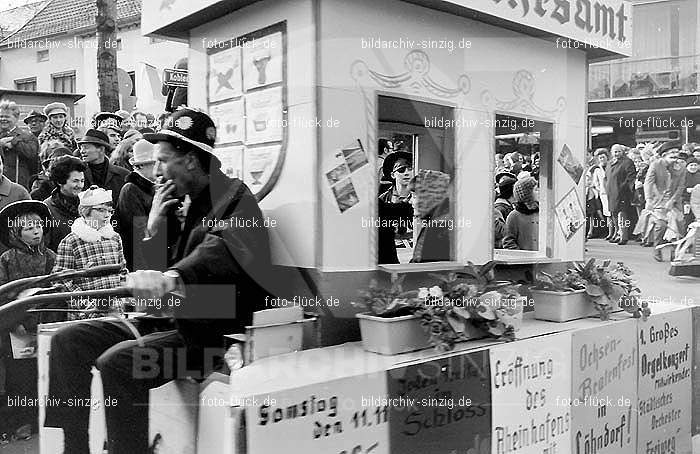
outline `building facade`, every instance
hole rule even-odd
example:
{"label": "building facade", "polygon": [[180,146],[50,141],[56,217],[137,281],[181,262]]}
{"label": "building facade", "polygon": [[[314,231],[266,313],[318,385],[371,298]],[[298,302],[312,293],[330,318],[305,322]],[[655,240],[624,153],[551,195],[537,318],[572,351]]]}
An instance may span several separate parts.
{"label": "building facade", "polygon": [[[84,128],[87,120],[99,109],[97,79],[97,44],[95,26],[96,6],[93,0],[51,0],[39,12],[17,31],[0,43],[0,86],[17,90],[64,93],[78,93],[86,95],[75,104],[75,114],[71,124],[78,129]],[[187,55],[187,46],[181,43],[143,37],[140,32],[141,4],[140,0],[118,0],[117,39],[113,44],[117,49],[117,60],[121,108],[129,111],[137,109],[156,114],[164,110],[165,98],[161,92],[163,68],[172,68],[176,62]],[[22,106],[25,111],[30,106]]]}
{"label": "building facade", "polygon": [[698,23],[700,16],[700,3],[696,0],[635,0],[632,7],[634,41],[632,55],[628,58],[592,63],[589,67],[588,99],[590,140],[589,145],[593,148],[610,145],[617,142],[632,146],[639,142],[679,140],[683,143],[700,141],[700,104],[698,100],[700,92],[700,32]]}

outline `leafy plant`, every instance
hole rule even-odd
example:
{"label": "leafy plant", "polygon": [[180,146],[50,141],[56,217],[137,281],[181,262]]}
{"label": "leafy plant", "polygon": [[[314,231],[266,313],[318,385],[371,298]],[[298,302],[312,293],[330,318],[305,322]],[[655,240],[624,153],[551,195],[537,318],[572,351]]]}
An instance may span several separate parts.
{"label": "leafy plant", "polygon": [[568,270],[564,272],[558,272],[554,274],[549,274],[545,272],[538,272],[534,281],[534,285],[530,288],[537,290],[543,290],[559,292],[567,292],[579,290],[585,290],[586,286],[585,280],[574,270]]}
{"label": "leafy plant", "polygon": [[600,315],[601,320],[607,320],[616,302],[622,308],[632,314],[634,318],[643,318],[645,321],[651,312],[647,302],[640,302],[640,291],[632,277],[633,272],[621,262],[612,264],[610,260],[606,260],[602,264],[597,264],[594,257],[584,264],[575,262],[573,271],[585,281],[586,292],[592,299]]}
{"label": "leafy plant", "polygon": [[521,309],[517,309],[517,300],[520,296],[512,282],[495,281],[493,270],[495,263],[491,262],[479,267],[469,262],[466,271],[462,273],[450,273],[446,275],[430,275],[438,280],[438,284],[430,288],[419,288],[416,314],[421,316],[422,325],[429,331],[430,341],[438,350],[445,351],[452,350],[456,342],[468,338],[467,333],[474,330],[508,341],[515,340],[515,331],[519,329]]}
{"label": "leafy plant", "polygon": [[398,278],[392,280],[391,286],[388,288],[379,287],[377,280],[372,280],[368,290],[360,290],[361,298],[359,302],[350,302],[353,306],[358,307],[375,316],[387,318],[413,314],[416,310],[415,306],[417,293],[416,291],[403,291],[404,274]]}

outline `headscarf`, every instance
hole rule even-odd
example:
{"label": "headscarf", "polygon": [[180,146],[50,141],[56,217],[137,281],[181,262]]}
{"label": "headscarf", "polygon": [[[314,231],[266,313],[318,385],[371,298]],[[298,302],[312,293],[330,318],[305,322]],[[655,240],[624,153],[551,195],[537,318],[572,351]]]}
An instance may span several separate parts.
{"label": "headscarf", "polygon": [[48,140],[52,140],[52,139],[61,141],[66,147],[72,150],[76,150],[75,133],[66,123],[60,129],[54,126],[51,122],[47,122],[42,132],[39,134],[38,139],[39,143],[41,144]]}
{"label": "headscarf", "polygon": [[537,211],[539,207],[538,202],[535,200],[533,190],[538,184],[536,179],[532,177],[525,177],[516,182],[513,189],[514,198],[516,203],[516,208],[524,208],[529,212]]}

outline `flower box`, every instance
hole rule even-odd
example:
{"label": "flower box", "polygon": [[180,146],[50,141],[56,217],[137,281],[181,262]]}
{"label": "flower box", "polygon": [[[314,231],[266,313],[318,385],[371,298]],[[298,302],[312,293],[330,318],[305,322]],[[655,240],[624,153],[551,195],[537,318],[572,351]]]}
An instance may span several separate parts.
{"label": "flower box", "polygon": [[532,289],[531,294],[534,304],[535,319],[559,322],[563,322],[597,315],[598,313],[592,300],[587,294],[585,289],[566,292],[562,292]]}
{"label": "flower box", "polygon": [[408,315],[396,317],[378,317],[363,312],[355,315],[359,319],[363,348],[368,351],[386,355],[391,355],[424,349],[430,347],[429,334],[421,325],[421,318],[417,315]]}

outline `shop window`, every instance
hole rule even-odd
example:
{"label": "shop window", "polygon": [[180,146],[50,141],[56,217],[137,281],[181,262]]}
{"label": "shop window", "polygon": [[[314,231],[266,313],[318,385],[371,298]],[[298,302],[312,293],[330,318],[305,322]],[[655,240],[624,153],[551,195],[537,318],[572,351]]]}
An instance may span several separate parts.
{"label": "shop window", "polygon": [[28,78],[15,80],[15,86],[16,90],[27,91],[36,91],[37,85],[37,81],[36,77],[31,77],[33,78]]}
{"label": "shop window", "polygon": [[[453,180],[454,172],[453,145],[454,141],[451,129],[426,127],[426,119],[437,118],[452,120],[454,113],[451,107],[444,106],[395,97],[378,96],[378,112],[379,164],[378,224],[377,231],[378,264],[384,264],[449,261],[454,259],[454,199]],[[439,124],[450,124],[446,121]]]}
{"label": "shop window", "polygon": [[49,60],[49,50],[41,50],[37,51],[37,62],[44,62]]}
{"label": "shop window", "polygon": [[75,93],[76,85],[76,78],[75,71],[69,71],[71,72],[60,73],[52,75],[53,91],[59,93]]}
{"label": "shop window", "polygon": [[495,140],[494,173],[494,246],[495,250],[494,257],[499,260],[526,259],[537,257],[551,257],[552,239],[547,233],[552,211],[552,184],[553,124],[535,119],[509,115],[496,114],[494,125]]}

